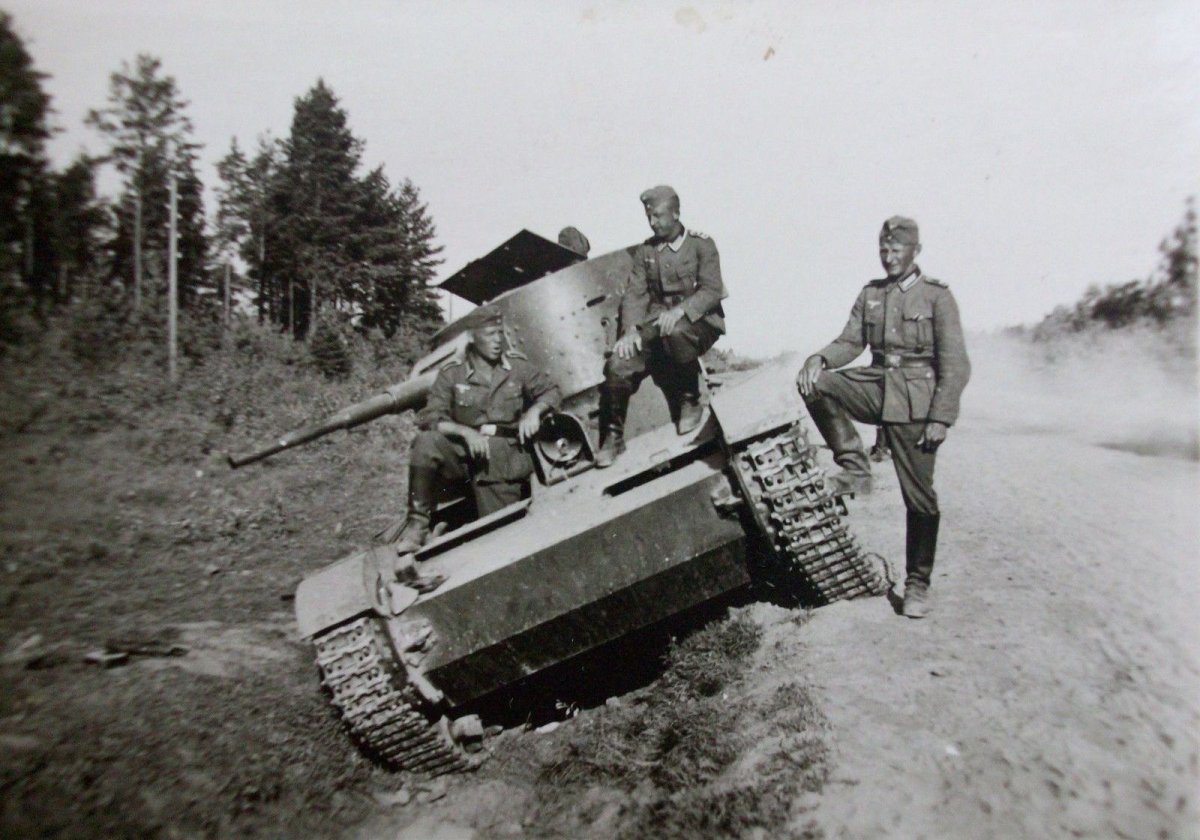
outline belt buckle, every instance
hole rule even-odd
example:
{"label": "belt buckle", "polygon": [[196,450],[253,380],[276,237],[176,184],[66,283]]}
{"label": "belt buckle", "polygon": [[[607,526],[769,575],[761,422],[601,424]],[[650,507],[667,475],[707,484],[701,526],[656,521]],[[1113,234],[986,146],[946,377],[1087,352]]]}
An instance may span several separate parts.
{"label": "belt buckle", "polygon": [[884,367],[891,369],[899,368],[901,363],[902,357],[898,354],[884,353]]}
{"label": "belt buckle", "polygon": [[497,425],[492,423],[488,423],[482,425],[479,429],[480,434],[489,437],[495,436],[497,432]]}

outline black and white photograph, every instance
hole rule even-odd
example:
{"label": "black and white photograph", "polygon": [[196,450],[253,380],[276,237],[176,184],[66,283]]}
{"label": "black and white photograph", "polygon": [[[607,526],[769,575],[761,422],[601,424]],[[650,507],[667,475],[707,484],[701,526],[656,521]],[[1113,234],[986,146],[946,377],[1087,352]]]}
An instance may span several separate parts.
{"label": "black and white photograph", "polygon": [[350,0],[9,0],[0,6],[0,836],[7,838],[335,838],[339,840],[914,840],[1102,838],[1200,840],[1200,393],[1197,207],[1200,184],[1200,5],[1191,0],[845,0]]}

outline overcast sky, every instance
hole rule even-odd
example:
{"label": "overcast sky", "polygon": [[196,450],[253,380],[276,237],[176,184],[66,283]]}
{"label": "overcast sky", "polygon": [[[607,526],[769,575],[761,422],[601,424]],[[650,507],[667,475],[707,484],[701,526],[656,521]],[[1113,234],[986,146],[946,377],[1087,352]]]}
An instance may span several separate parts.
{"label": "overcast sky", "polygon": [[159,56],[189,102],[211,191],[214,163],[236,135],[245,149],[263,132],[287,135],[294,101],[322,76],[340,98],[370,165],[382,163],[393,181],[411,177],[427,200],[445,250],[444,278],[524,227],[552,239],[568,223],[586,232],[597,255],[650,235],[637,196],[645,187],[666,182],[680,191],[685,224],[715,238],[729,291],[727,347],[753,355],[812,350],[839,331],[858,288],[879,272],[875,238],[883,218],[896,213],[915,216],[922,228],[924,270],[950,283],[969,329],[1035,321],[1058,303],[1071,303],[1086,286],[1146,277],[1158,260],[1157,245],[1182,217],[1186,197],[1200,190],[1200,2],[1167,2],[738,2],[679,4],[648,2],[393,2],[11,0],[6,5],[47,82],[63,132],[51,145],[57,162],[103,146],[82,123],[86,109],[104,104],[109,74],[141,51]]}

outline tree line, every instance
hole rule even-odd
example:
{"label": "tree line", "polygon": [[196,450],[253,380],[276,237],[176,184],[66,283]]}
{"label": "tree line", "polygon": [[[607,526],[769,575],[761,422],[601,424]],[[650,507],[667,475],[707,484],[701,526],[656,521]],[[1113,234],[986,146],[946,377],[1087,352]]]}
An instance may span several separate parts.
{"label": "tree line", "polygon": [[1198,272],[1197,219],[1194,200],[1188,200],[1183,218],[1171,234],[1160,243],[1160,263],[1149,277],[1105,286],[1091,285],[1074,305],[1057,307],[1032,329],[1029,336],[1036,341],[1048,341],[1063,335],[1101,329],[1118,329],[1139,325],[1162,327],[1182,323],[1192,331],[1196,317]]}
{"label": "tree line", "polygon": [[[84,122],[102,137],[105,148],[99,155],[82,154],[59,170],[50,164],[45,145],[53,137],[51,99],[9,13],[0,11],[0,339],[13,341],[21,316],[42,320],[76,302],[99,301],[131,325],[154,323],[165,310],[168,243],[168,192],[172,178],[178,189],[178,303],[184,311],[214,316],[228,299],[248,300],[259,320],[301,339],[323,318],[334,318],[391,337],[399,331],[427,331],[442,320],[430,283],[440,262],[434,223],[417,187],[408,178],[394,184],[381,167],[363,172],[363,141],[351,132],[347,112],[322,79],[294,102],[292,125],[285,139],[260,134],[253,149],[244,150],[235,136],[218,164],[213,215],[208,218],[197,168],[199,151],[185,98],[158,58],[143,53],[111,74],[106,101],[89,111]],[[120,179],[116,196],[101,196],[96,181],[106,166]]]}

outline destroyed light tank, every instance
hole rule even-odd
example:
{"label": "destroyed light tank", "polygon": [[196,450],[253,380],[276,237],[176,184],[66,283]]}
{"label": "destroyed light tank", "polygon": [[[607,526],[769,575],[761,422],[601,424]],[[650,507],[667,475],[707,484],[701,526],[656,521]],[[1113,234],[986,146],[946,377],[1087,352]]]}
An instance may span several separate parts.
{"label": "destroyed light tank", "polygon": [[[348,556],[307,576],[296,591],[295,608],[300,632],[312,640],[323,681],[357,743],[390,767],[433,773],[467,769],[479,762],[480,719],[463,711],[480,698],[683,612],[748,586],[763,574],[805,592],[814,604],[884,591],[883,569],[863,554],[841,520],[839,501],[830,494],[807,437],[804,408],[791,381],[799,362],[782,359],[720,386],[707,376],[708,409],[699,430],[677,437],[662,392],[647,384],[632,398],[627,425],[628,449],[611,469],[593,469],[598,440],[599,391],[605,355],[617,338],[619,293],[632,268],[631,248],[588,259],[525,230],[442,283],[441,288],[476,303],[491,301],[503,311],[508,342],[549,374],[565,397],[534,443],[536,466],[530,497],[479,520],[462,513],[468,496],[440,507],[438,516],[451,527],[430,540],[397,575],[392,547],[382,545]],[[235,467],[385,414],[421,407],[439,368],[465,352],[467,336],[461,321],[449,324],[434,339],[435,349],[414,366],[408,381],[230,462]]]}

